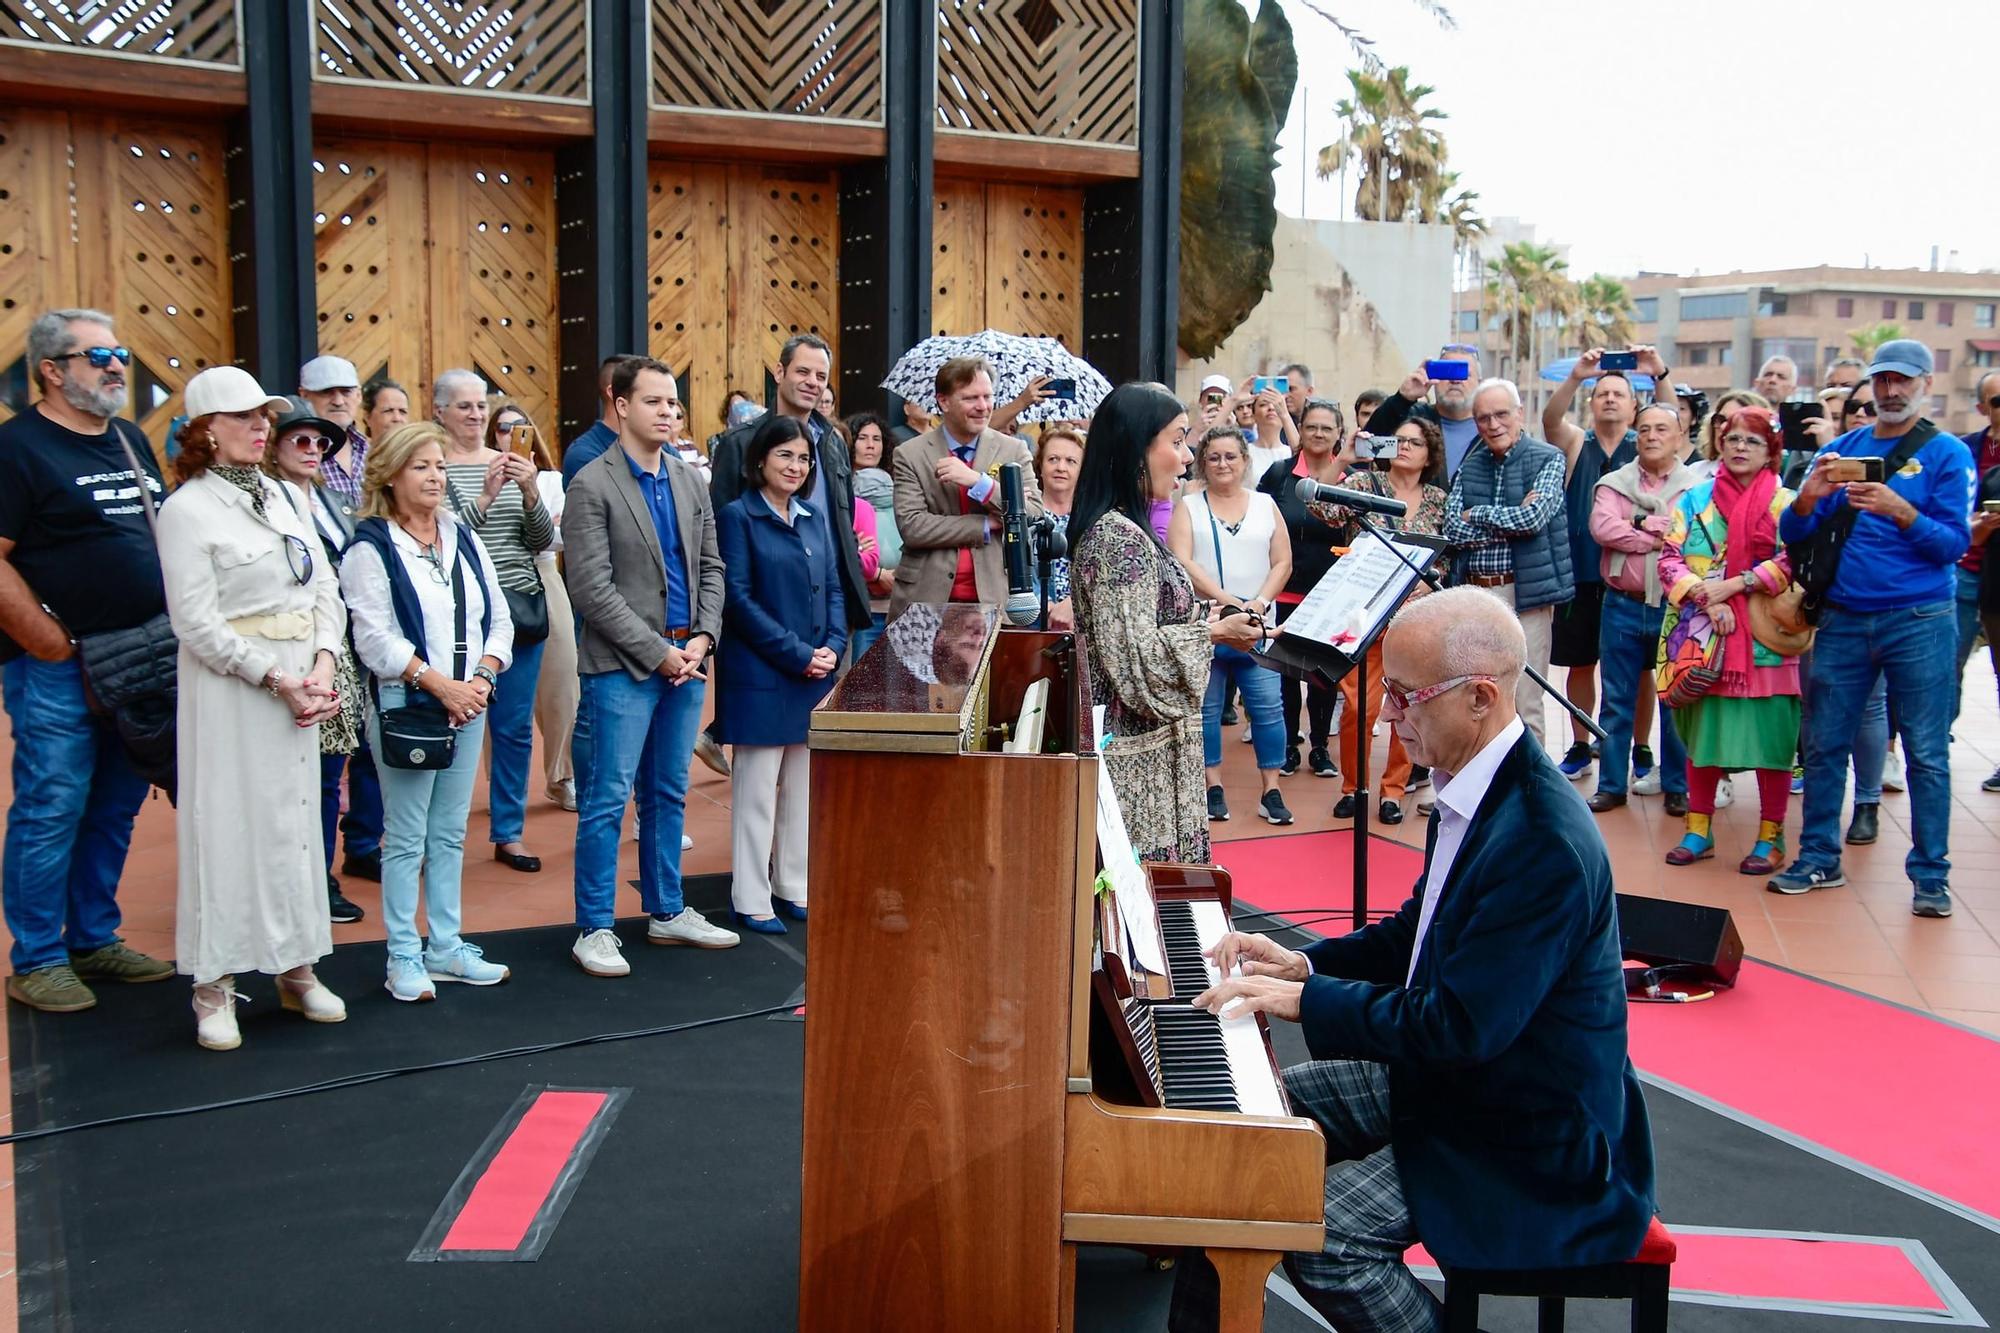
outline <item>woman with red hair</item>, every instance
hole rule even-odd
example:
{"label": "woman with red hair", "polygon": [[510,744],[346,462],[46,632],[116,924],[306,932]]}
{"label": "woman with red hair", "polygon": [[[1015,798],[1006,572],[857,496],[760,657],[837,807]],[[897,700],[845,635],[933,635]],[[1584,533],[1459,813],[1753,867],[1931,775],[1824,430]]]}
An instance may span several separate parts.
{"label": "woman with red hair", "polygon": [[[1800,716],[1800,686],[1796,643],[1763,643],[1752,630],[1751,597],[1783,593],[1791,583],[1791,566],[1777,534],[1778,516],[1794,497],[1778,481],[1783,431],[1768,408],[1740,407],[1727,417],[1720,432],[1715,477],[1686,491],[1677,504],[1658,568],[1671,605],[1682,609],[1681,620],[1704,616],[1720,645],[1713,664],[1721,676],[1707,693],[1676,709],[1675,722],[1688,754],[1689,786],[1685,836],[1665,857],[1669,865],[1683,866],[1713,855],[1712,821],[1717,784],[1726,771],[1756,770],[1761,814],[1757,844],[1738,867],[1745,875],[1770,876],[1785,864],[1783,829]],[[1668,616],[1663,641],[1676,630],[1676,617]]]}

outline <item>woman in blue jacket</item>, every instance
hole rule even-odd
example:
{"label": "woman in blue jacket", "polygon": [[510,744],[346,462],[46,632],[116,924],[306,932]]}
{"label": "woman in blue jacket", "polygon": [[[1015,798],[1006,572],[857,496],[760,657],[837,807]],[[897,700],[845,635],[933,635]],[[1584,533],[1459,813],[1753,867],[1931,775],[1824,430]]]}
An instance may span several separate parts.
{"label": "woman in blue jacket", "polygon": [[847,636],[831,515],[800,498],[812,494],[813,450],[798,420],[775,416],[765,419],[744,453],[743,493],[717,514],[718,543],[726,571],[725,628],[719,653],[718,740],[735,747],[732,773],[733,913],[746,929],[766,933],[787,932],[774,907],[795,920],[806,919],[808,814],[808,736],[811,710],[830,688]]}

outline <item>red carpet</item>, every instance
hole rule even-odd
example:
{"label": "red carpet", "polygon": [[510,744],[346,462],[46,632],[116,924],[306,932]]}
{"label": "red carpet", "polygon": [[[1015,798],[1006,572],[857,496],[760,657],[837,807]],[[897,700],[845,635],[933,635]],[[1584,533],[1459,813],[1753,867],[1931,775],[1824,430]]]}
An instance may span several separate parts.
{"label": "red carpet", "polygon": [[1746,961],[1736,988],[1702,1004],[1631,1007],[1631,1056],[1642,1070],[1720,1106],[2000,1221],[2000,1153],[1994,1152],[1995,1108],[2000,1106],[2000,1040],[1785,970]]}
{"label": "red carpet", "polygon": [[[1283,916],[1294,924],[1327,936],[1345,933],[1352,926],[1353,834],[1348,830],[1272,836],[1214,843],[1212,858],[1231,872],[1238,916],[1245,915],[1245,905]],[[1422,851],[1372,834],[1369,839],[1369,910],[1371,920],[1396,910],[1410,895],[1423,867]],[[1253,931],[1264,927],[1254,918],[1244,925]]]}

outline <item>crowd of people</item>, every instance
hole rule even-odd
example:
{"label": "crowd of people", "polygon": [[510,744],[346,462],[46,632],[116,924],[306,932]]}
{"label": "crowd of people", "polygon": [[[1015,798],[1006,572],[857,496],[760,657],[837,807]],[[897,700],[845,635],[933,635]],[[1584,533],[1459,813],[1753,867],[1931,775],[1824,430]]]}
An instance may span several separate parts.
{"label": "crowd of people", "polygon": [[[1565,667],[1568,701],[1600,720],[1606,743],[1575,722],[1557,764],[1601,815],[1654,792],[1685,828],[1670,865],[1714,855],[1714,811],[1734,798],[1731,774],[1754,774],[1762,822],[1740,868],[1786,894],[1841,884],[1841,846],[1874,840],[1881,789],[1909,785],[1913,911],[1948,915],[1948,734],[1973,643],[2000,628],[2000,577],[1982,559],[2000,512],[2000,371],[1978,386],[1993,425],[1961,442],[1925,423],[1930,353],[1905,341],[1830,368],[1807,449],[1787,457],[1776,405],[1797,396],[1797,369],[1779,358],[1710,409],[1646,346],[1632,375],[1583,354],[1530,435],[1517,386],[1482,376],[1476,348],[1444,346],[1462,378],[1410,377],[1345,405],[1316,391],[1310,368],[1203,381],[1191,411],[1162,386],[1124,385],[1088,421],[1016,426],[1043,387],[997,402],[998,368],[977,356],[948,361],[936,375],[935,413],[834,415],[831,348],[809,333],[784,344],[769,407],[732,392],[715,435],[696,445],[673,371],[643,355],[604,360],[598,421],[564,447],[469,369],[437,374],[424,417],[408,388],[320,355],[281,397],[232,366],[193,377],[164,479],[150,443],[124,418],[130,357],[102,312],[60,309],[34,321],[27,351],[39,403],[0,428],[0,616],[16,770],[3,869],[16,1001],[58,1013],[92,1006],[90,983],[190,977],[201,1044],[234,1047],[238,975],[273,974],[284,1006],[332,1023],[346,1008],[312,973],[336,925],[362,920],[341,879],[380,880],[387,992],[407,1002],[509,976],[464,935],[458,887],[477,772],[487,766],[491,855],[516,873],[542,872],[526,823],[537,731],[546,799],[576,815],[573,958],[589,976],[629,973],[615,919],[620,831],[635,801],[647,942],[719,949],[807,918],[809,714],[837,678],[911,604],[1007,600],[1000,468],[1020,465],[1026,516],[1068,531],[1070,550],[1045,575],[1051,625],[1090,624],[1092,687],[1118,736],[1154,735],[1146,751],[1111,750],[1135,845],[1172,860],[1207,860],[1209,823],[1231,818],[1221,750],[1235,726],[1255,752],[1257,815],[1290,825],[1287,778],[1334,778],[1333,816],[1357,813],[1359,750],[1379,731],[1388,680],[1380,646],[1335,688],[1280,676],[1259,653],[1356,537],[1354,512],[1298,493],[1301,477],[1402,502],[1385,527],[1443,542],[1452,584],[1484,589],[1513,609],[1529,667]],[[180,868],[175,964],[143,956],[118,939],[117,881],[148,784],[176,793]],[[733,899],[728,928],[686,905],[680,869],[690,765],[697,757],[731,780]],[[1391,727],[1375,814],[1397,824],[1431,775]],[[1541,745],[1546,700],[1525,673],[1511,674],[1512,711]],[[1157,777],[1199,769],[1203,800],[1191,810]],[[1789,856],[1784,815],[1803,792],[1804,836]]]}

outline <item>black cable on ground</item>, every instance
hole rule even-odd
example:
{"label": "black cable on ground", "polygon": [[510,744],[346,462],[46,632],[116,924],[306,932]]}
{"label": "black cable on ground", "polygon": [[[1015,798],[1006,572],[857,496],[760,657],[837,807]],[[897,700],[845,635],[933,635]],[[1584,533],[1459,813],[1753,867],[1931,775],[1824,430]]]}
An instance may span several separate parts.
{"label": "black cable on ground", "polygon": [[459,1058],[344,1076],[306,1085],[260,1093],[219,1102],[131,1113],[88,1121],[43,1127],[0,1136],[0,1147],[86,1130],[212,1112],[369,1084],[403,1076],[631,1039],[672,1034],[792,1011],[797,1003],[789,1001],[760,1009],[623,1032],[598,1034],[488,1052]]}

